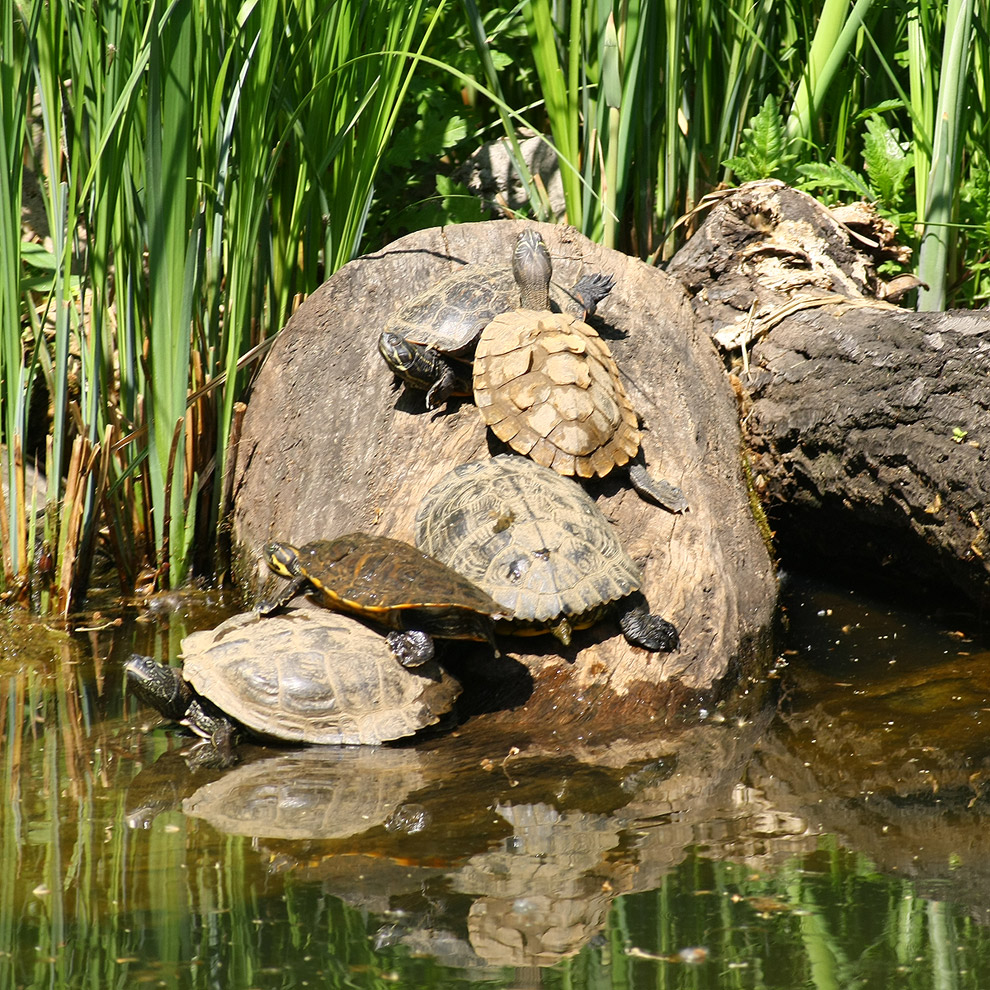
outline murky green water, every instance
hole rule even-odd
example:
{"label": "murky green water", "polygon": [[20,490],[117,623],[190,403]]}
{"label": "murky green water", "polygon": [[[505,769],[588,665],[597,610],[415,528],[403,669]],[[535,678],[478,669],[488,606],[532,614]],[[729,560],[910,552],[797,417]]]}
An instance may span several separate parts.
{"label": "murky green water", "polygon": [[779,671],[779,709],[745,717],[710,712],[669,734],[598,750],[513,748],[511,737],[485,738],[469,723],[457,733],[399,750],[246,750],[244,762],[226,773],[187,765],[188,740],[123,694],[121,665],[132,650],[168,654],[187,630],[218,621],[218,603],[207,601],[189,613],[66,636],[8,623],[0,641],[0,756],[5,800],[0,805],[0,989],[27,987],[408,987],[983,988],[990,986],[990,823],[986,789],[990,766],[990,655],[960,616],[918,621],[858,595],[796,583],[789,592],[790,642]]}

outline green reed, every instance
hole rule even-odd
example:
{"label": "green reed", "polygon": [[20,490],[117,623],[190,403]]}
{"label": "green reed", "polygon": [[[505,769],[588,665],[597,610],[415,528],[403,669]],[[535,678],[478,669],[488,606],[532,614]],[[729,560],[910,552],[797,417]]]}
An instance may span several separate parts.
{"label": "green reed", "polygon": [[[0,59],[0,251],[4,260],[0,273],[0,368],[3,384],[2,426],[9,453],[14,454],[14,438],[24,439],[28,396],[26,392],[27,362],[22,342],[19,282],[21,265],[21,221],[23,174],[19,164],[24,143],[31,84],[26,59],[6,56],[23,50],[18,38],[19,23],[12,0],[5,0],[0,9],[0,45],[5,56]],[[23,503],[19,505],[17,495],[19,480],[23,475],[17,471],[17,456],[5,456],[4,461],[5,502],[3,571],[8,578],[25,573],[26,565],[21,523]]]}
{"label": "green reed", "polygon": [[[917,273],[926,286],[919,292],[919,309],[942,310],[946,303],[947,276],[950,266],[949,254],[952,246],[951,228],[954,220],[963,137],[967,126],[966,102],[974,96],[970,83],[969,66],[974,57],[972,28],[975,0],[949,0],[944,14],[941,66],[937,82],[937,97],[933,117],[925,121],[931,135],[931,162],[927,178],[924,209],[920,216],[924,223]],[[986,25],[986,7],[984,3],[984,29]],[[987,94],[982,93],[985,110]]]}
{"label": "green reed", "polygon": [[[962,225],[960,189],[966,189],[976,219],[990,200],[987,158],[988,8],[987,0],[957,0],[948,6],[917,0],[895,8],[867,0],[828,0],[819,8],[786,0],[699,0],[625,0],[621,3],[550,4],[548,0],[530,0],[514,18],[507,8],[490,12],[482,24],[473,4],[466,5],[475,43],[489,52],[509,48],[515,24],[523,24],[529,39],[529,63],[515,63],[512,75],[536,81],[517,90],[516,103],[531,105],[530,120],[545,115],[547,135],[560,152],[567,220],[590,236],[646,256],[672,253],[694,225],[680,222],[717,183],[740,178],[725,164],[738,153],[751,120],[769,97],[781,108],[785,148],[777,175],[797,182],[796,165],[834,163],[861,173],[867,133],[862,121],[878,112],[915,159],[909,184],[918,207],[896,217],[909,244],[916,240],[915,216],[925,234],[920,269],[933,290],[922,295],[923,306],[940,306],[951,283],[970,278],[970,298],[984,298],[984,258],[990,247],[985,225]],[[482,65],[489,89],[506,80],[493,78],[491,55]],[[543,205],[534,199],[532,209],[537,216]],[[497,25],[505,34],[485,33]]]}
{"label": "green reed", "polygon": [[[261,342],[282,326],[297,302],[358,251],[376,174],[417,60],[444,5],[424,16],[425,4],[300,3],[287,7],[273,0],[199,5],[187,0],[110,4],[5,0],[3,7],[3,95],[0,99],[0,237],[5,257],[0,312],[3,441],[12,450],[31,441],[50,478],[46,540],[56,563],[52,605],[64,611],[85,588],[98,526],[105,526],[122,587],[129,588],[147,562],[158,585],[181,584],[193,566],[203,574],[213,570],[212,549],[227,506],[221,504],[228,440],[236,404],[255,365],[242,363]],[[27,540],[16,457],[8,460],[6,583],[26,580],[34,552]],[[20,216],[24,178],[37,183],[45,211],[40,238],[51,237],[50,257],[21,241]],[[48,455],[27,427],[32,388],[45,394],[50,407]]]}

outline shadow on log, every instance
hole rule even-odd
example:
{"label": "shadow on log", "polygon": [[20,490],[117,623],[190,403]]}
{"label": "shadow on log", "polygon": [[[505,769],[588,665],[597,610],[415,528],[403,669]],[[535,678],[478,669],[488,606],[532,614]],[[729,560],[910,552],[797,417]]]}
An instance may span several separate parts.
{"label": "shadow on log", "polygon": [[876,238],[852,230],[812,198],[773,181],[733,189],[713,210],[699,232],[672,260],[667,270],[691,292],[698,321],[737,360],[734,367],[754,477],[785,558],[824,560],[847,570],[870,568],[877,578],[907,588],[961,595],[984,608],[990,601],[990,318],[986,312],[914,313],[877,299],[885,290],[874,269]]}
{"label": "shadow on log", "polygon": [[[644,591],[653,609],[674,622],[682,645],[675,653],[650,653],[626,643],[613,620],[579,633],[566,651],[551,637],[504,640],[508,669],[482,648],[452,644],[447,654],[469,654],[497,692],[501,672],[524,665],[532,692],[522,709],[510,715],[514,727],[573,724],[583,733],[619,734],[662,721],[672,706],[723,683],[734,661],[765,663],[777,587],[769,555],[751,511],[741,467],[741,446],[735,400],[712,342],[697,330],[682,288],[661,271],[593,243],[569,228],[545,225],[540,228],[555,261],[554,281],[568,287],[583,273],[599,271],[615,276],[616,286],[593,320],[615,354],[627,390],[643,421],[645,458],[653,473],[682,487],[692,509],[677,517],[641,499],[618,472],[588,487],[645,573]],[[298,543],[358,530],[412,541],[415,511],[424,492],[457,464],[490,455],[490,438],[472,401],[456,401],[443,413],[426,412],[422,393],[397,388],[377,352],[377,339],[386,319],[400,305],[463,262],[508,262],[521,222],[492,222],[421,231],[345,266],[304,303],[282,331],[256,381],[244,419],[234,497],[233,539],[238,580],[252,596],[262,592],[269,575],[258,557],[261,546],[272,537]]]}

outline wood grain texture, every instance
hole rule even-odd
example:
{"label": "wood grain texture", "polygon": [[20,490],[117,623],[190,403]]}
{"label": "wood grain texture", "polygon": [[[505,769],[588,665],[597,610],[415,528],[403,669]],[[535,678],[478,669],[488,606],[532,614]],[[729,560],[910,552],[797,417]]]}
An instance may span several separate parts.
{"label": "wood grain texture", "polygon": [[736,190],[712,211],[701,230],[673,259],[669,268],[694,295],[695,314],[715,339],[739,341],[747,336],[748,369],[736,368],[754,474],[784,558],[808,561],[902,591],[962,597],[985,610],[990,596],[990,311],[916,313],[876,299],[885,292],[865,243],[811,197],[774,182],[751,184]]}

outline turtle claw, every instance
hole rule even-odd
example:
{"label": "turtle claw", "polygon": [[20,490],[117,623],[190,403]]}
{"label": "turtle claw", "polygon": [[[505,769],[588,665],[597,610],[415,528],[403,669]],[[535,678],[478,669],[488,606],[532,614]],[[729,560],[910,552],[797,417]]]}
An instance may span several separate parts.
{"label": "turtle claw", "polygon": [[201,770],[225,770],[237,765],[241,761],[228,740],[225,745],[205,738],[200,738],[192,745],[181,752],[186,764],[190,771],[195,772]]}
{"label": "turtle claw", "polygon": [[550,630],[553,636],[561,642],[565,647],[570,645],[572,637],[573,627],[566,616],[560,619],[557,623],[551,626]]}
{"label": "turtle claw", "polygon": [[464,394],[465,389],[463,381],[459,382],[458,377],[448,363],[442,360],[437,362],[437,369],[439,376],[428,390],[426,396],[426,405],[428,409],[434,409],[446,403],[449,396],[454,393]]}
{"label": "turtle claw", "polygon": [[390,648],[401,665],[408,668],[413,668],[421,666],[434,658],[435,650],[433,639],[429,634],[420,630],[398,632],[394,631],[388,634],[387,641]]}
{"label": "turtle claw", "polygon": [[626,639],[632,644],[653,652],[671,652],[679,648],[679,635],[673,624],[660,616],[651,614],[645,599],[639,592],[630,595],[619,603],[619,622]]}
{"label": "turtle claw", "polygon": [[577,301],[583,320],[595,314],[598,305],[613,289],[615,282],[612,276],[601,273],[595,273],[582,276],[572,288],[569,294]]}
{"label": "turtle claw", "polygon": [[253,610],[259,617],[266,618],[284,609],[295,595],[295,593],[288,598],[267,599],[256,603]]}
{"label": "turtle claw", "polygon": [[[269,616],[288,605],[291,600],[303,591],[309,582],[307,578],[303,576],[295,575],[277,597],[260,601],[255,604],[254,611],[263,618]],[[283,576],[287,576],[283,570],[276,571]]]}

